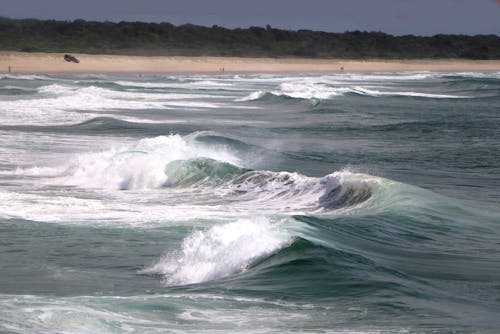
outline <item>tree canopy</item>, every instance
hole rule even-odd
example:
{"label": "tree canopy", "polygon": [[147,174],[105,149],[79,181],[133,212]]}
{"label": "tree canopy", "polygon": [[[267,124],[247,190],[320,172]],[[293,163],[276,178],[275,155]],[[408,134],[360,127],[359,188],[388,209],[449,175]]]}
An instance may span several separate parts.
{"label": "tree canopy", "polygon": [[35,52],[70,52],[96,54],[173,55],[198,56],[284,57],[341,58],[367,59],[371,58],[400,59],[435,58],[500,59],[500,37],[496,35],[438,35],[427,37],[410,35],[394,36],[380,32],[352,31],[341,33],[334,33],[306,30],[295,31],[271,28],[272,26],[229,29],[214,25],[210,27],[187,24],[177,26],[167,23],[121,22],[100,22],[80,20],[68,21],[25,19],[19,20],[0,18],[0,50]]}

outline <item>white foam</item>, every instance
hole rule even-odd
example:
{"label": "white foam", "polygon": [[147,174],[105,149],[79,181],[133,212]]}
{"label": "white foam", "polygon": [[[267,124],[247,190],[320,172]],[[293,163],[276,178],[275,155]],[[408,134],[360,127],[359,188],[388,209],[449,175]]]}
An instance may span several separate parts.
{"label": "white foam", "polygon": [[[332,306],[298,303],[272,298],[256,298],[233,296],[229,294],[209,294],[195,293],[161,294],[153,294],[126,296],[87,296],[65,297],[19,295],[0,295],[0,331],[28,334],[44,333],[165,333],[167,327],[169,333],[233,333],[256,334],[301,331],[305,328],[313,328],[315,332],[343,334],[358,334],[405,333],[409,332],[401,329],[368,330],[338,329],[339,320],[357,316],[361,311],[350,309],[346,313],[343,309],[337,310]],[[160,310],[170,310],[154,312],[160,306]]]}
{"label": "white foam", "polygon": [[350,90],[349,88],[341,87],[329,87],[322,83],[303,83],[293,82],[291,83],[284,83],[280,84],[279,90],[272,92],[272,94],[279,95],[283,95],[295,98],[312,99],[312,98],[321,99],[328,99],[332,97],[342,95]]}
{"label": "white foam", "polygon": [[436,77],[437,75],[436,73],[428,72],[380,72],[378,73],[344,73],[323,77],[324,78],[332,78],[338,81],[352,81],[356,82],[377,81],[412,81],[423,80]]}
{"label": "white foam", "polygon": [[159,89],[166,88],[172,88],[170,83],[152,82],[145,82],[125,81],[116,81],[115,83],[121,86],[129,87],[146,88],[151,88],[155,89],[155,88]]}
{"label": "white foam", "polygon": [[483,78],[489,79],[487,78],[496,79],[500,79],[500,71],[495,71],[497,72],[491,71],[493,72],[452,72],[443,74],[441,75],[445,77],[448,76],[460,76],[468,78],[474,78],[485,79]]}
{"label": "white foam", "polygon": [[[398,90],[402,81],[413,81],[429,80],[433,78],[439,79],[441,74],[429,72],[396,72],[390,73],[342,73],[317,76],[311,76],[305,75],[301,76],[289,77],[239,78],[239,80],[247,84],[254,80],[259,83],[258,89],[234,101],[250,101],[259,99],[267,93],[279,96],[285,96],[302,99],[317,99],[324,100],[331,99],[351,93],[375,97],[382,96],[401,96],[431,98],[471,98],[468,96],[449,94],[439,94],[422,90]],[[479,73],[479,77],[486,76],[495,76],[492,74],[487,74]],[[265,83],[268,87],[262,88],[262,83]],[[270,86],[274,83],[274,87]]]}
{"label": "white foam", "polygon": [[246,96],[242,98],[236,99],[235,102],[241,102],[248,101],[257,100],[261,98],[265,95],[265,92],[263,91],[255,91]]}
{"label": "white foam", "polygon": [[383,91],[365,88],[363,87],[355,87],[350,91],[364,95],[371,96],[405,96],[412,97],[435,98],[446,98],[450,99],[471,98],[468,96],[464,96],[444,94],[436,94],[419,92],[407,91]]}
{"label": "white foam", "polygon": [[93,117],[97,117],[99,115],[86,114],[82,114],[75,112],[59,110],[62,103],[58,102],[36,99],[28,99],[26,100],[0,101],[0,120],[3,125],[42,125],[65,124],[69,124],[81,122]]}
{"label": "white foam", "polygon": [[[213,98],[213,95],[201,94],[171,93],[159,93],[128,91],[119,91],[93,86],[83,87],[79,88],[64,86],[57,84],[53,84],[39,88],[39,92],[42,93],[64,97],[73,97],[75,94],[80,97],[85,97],[88,105],[91,105],[91,110],[118,109],[129,109],[134,108],[138,109],[159,108],[168,106],[171,100],[194,99],[202,99]],[[218,107],[212,103],[208,104],[198,101],[201,107],[208,105],[210,107]],[[75,105],[75,109],[87,110],[86,105],[81,106]],[[73,102],[69,98],[67,102]],[[72,105],[67,103],[67,107]],[[178,105],[177,102],[172,105]],[[75,102],[83,102],[78,100]]]}
{"label": "white foam", "polygon": [[195,219],[210,219],[214,221],[224,221],[241,217],[242,213],[235,210],[231,212],[226,211],[227,207],[214,206],[195,203],[194,194],[188,194],[180,192],[167,193],[160,191],[122,193],[85,191],[76,189],[65,189],[61,191],[55,191],[41,186],[36,189],[28,189],[16,191],[0,191],[0,219],[19,219],[67,225],[80,225],[113,228],[132,227],[171,226],[171,224],[192,226],[196,225]]}
{"label": "white foam", "polygon": [[280,223],[272,223],[267,218],[243,219],[232,223],[215,226],[206,231],[195,231],[185,238],[179,250],[167,253],[159,262],[142,271],[146,273],[152,273],[164,275],[166,284],[171,285],[181,285],[198,283],[223,278],[246,270],[251,263],[260,258],[267,256],[288,245],[293,241],[293,237],[282,230]]}
{"label": "white foam", "polygon": [[[99,148],[109,146],[116,142],[114,138],[99,136],[89,136],[91,137],[80,136],[76,138],[70,134],[65,135],[44,133],[15,131],[0,131],[0,135],[3,141],[0,147],[0,164],[3,166],[1,174],[15,176],[43,176],[46,171],[48,176],[53,175],[51,171],[58,170],[64,170],[68,158],[74,156],[79,152],[85,152],[99,150]],[[121,141],[125,142],[129,139],[120,139]]]}
{"label": "white foam", "polygon": [[36,221],[60,222],[73,216],[78,220],[85,217],[90,221],[93,219],[92,216],[96,212],[102,211],[105,207],[100,200],[84,199],[68,196],[44,196],[40,194],[5,192],[1,191],[0,194],[0,217],[5,218],[19,218]]}
{"label": "white foam", "polygon": [[[82,122],[91,118],[105,115],[96,112],[108,112],[119,110],[170,109],[182,109],[189,108],[196,109],[219,108],[221,104],[205,100],[214,97],[210,95],[162,93],[151,93],[124,91],[118,91],[92,86],[79,88],[57,84],[51,84],[38,88],[39,97],[35,98],[0,101],[0,121],[4,124],[29,124],[38,125],[71,124]],[[114,116],[124,120],[136,120],[137,117]]]}
{"label": "white foam", "polygon": [[222,82],[210,80],[198,80],[183,82],[177,81],[170,82],[146,82],[136,81],[117,81],[116,83],[122,86],[129,87],[147,88],[154,89],[213,89],[218,89],[231,88],[234,86],[230,83],[226,82]]}
{"label": "white foam", "polygon": [[[370,198],[370,194],[376,191],[383,179],[363,174],[359,174],[346,171],[338,171],[320,178],[314,177],[308,177],[297,173],[281,172],[262,172],[246,179],[243,183],[225,189],[227,196],[238,198],[238,202],[233,203],[234,207],[243,210],[253,207],[263,211],[292,213],[299,214],[305,212],[319,214],[326,212],[332,212],[332,208],[337,213],[350,210],[364,204]],[[343,198],[344,194],[348,198]]]}
{"label": "white foam", "polygon": [[[342,85],[338,83],[334,83],[316,82],[309,82],[291,82],[281,83],[277,90],[268,91],[269,93],[278,96],[287,96],[292,98],[305,99],[315,99],[326,100],[352,93],[361,95],[377,97],[382,96],[405,96],[412,97],[435,98],[470,98],[469,96],[465,96],[445,94],[436,94],[423,92],[409,91],[396,91],[383,86],[372,86],[369,88],[366,86],[356,86]],[[264,96],[267,93],[263,91],[255,91],[244,97],[235,101],[247,101],[256,100]]]}
{"label": "white foam", "polygon": [[1,76],[0,74],[0,79],[7,79],[26,80],[53,80],[50,78],[45,76],[37,75],[29,75],[9,74],[2,74]]}
{"label": "white foam", "polygon": [[[210,181],[196,186],[164,187],[169,181],[164,168],[172,161],[205,158],[244,167],[244,161],[237,151],[221,144],[200,143],[195,139],[200,135],[215,134],[211,132],[194,133],[185,137],[175,135],[124,141],[102,137],[79,137],[77,142],[72,136],[46,135],[8,132],[2,135],[7,143],[0,147],[0,163],[11,168],[0,171],[0,177],[17,186],[1,189],[0,194],[0,216],[66,224],[87,224],[113,226],[148,226],[152,224],[162,226],[173,221],[185,221],[209,218],[218,221],[247,216],[255,211],[264,214],[284,213],[288,214],[315,213],[343,209],[339,206],[329,206],[329,194],[339,186],[351,186],[357,188],[370,187],[377,182],[349,172],[337,172],[320,178],[285,172],[257,171],[219,183]],[[48,154],[47,147],[55,147]]]}
{"label": "white foam", "polygon": [[164,171],[166,165],[172,161],[199,158],[207,158],[238,165],[240,160],[230,152],[222,147],[212,148],[197,145],[189,142],[179,135],[170,135],[143,139],[133,144],[115,148],[95,153],[81,154],[71,161],[66,167],[66,175],[60,179],[64,184],[95,188],[124,189],[147,189],[160,187],[167,182],[167,176]]}
{"label": "white foam", "polygon": [[87,334],[94,333],[103,333],[128,332],[134,329],[128,323],[134,320],[138,320],[135,325],[148,325],[148,321],[136,319],[126,313],[108,310],[100,305],[84,305],[71,298],[48,298],[32,296],[24,296],[14,297],[0,296],[0,305],[2,305],[0,328],[11,330],[17,333],[83,333]]}
{"label": "white foam", "polygon": [[[339,96],[350,91],[348,88],[336,88],[328,87],[324,84],[301,82],[286,82],[280,84],[277,90],[272,90],[268,93],[278,96],[286,96],[301,99],[329,99],[335,96]],[[256,100],[264,96],[267,93],[264,91],[255,91],[242,98],[235,101],[249,101]]]}
{"label": "white foam", "polygon": [[61,175],[64,171],[64,169],[60,167],[42,167],[37,166],[33,167],[23,168],[17,167],[13,174],[11,171],[0,171],[0,174],[9,175],[30,176],[43,177],[47,178],[48,177],[55,177]]}

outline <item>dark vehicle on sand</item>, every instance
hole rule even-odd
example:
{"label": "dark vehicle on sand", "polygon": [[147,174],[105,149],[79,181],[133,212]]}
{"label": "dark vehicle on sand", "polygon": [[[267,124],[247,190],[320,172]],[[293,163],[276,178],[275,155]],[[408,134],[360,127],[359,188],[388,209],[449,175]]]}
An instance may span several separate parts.
{"label": "dark vehicle on sand", "polygon": [[71,55],[67,54],[64,55],[64,60],[68,62],[70,62],[79,63],[80,61],[75,57]]}

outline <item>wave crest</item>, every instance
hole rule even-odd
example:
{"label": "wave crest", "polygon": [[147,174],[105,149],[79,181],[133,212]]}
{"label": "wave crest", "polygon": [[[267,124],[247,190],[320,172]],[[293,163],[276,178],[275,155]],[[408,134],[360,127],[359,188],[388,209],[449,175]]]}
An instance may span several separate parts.
{"label": "wave crest", "polygon": [[340,83],[317,82],[309,83],[311,82],[301,83],[298,82],[294,83],[281,83],[277,90],[267,91],[256,91],[236,101],[272,101],[278,97],[292,99],[321,100],[328,100],[347,95],[354,95],[374,97],[380,97],[384,96],[395,97],[411,97],[435,99],[450,99],[471,98],[470,96],[450,94],[438,94],[421,91],[403,91],[395,90],[391,87],[380,86],[375,89],[370,87],[358,86],[347,86]]}
{"label": "wave crest", "polygon": [[164,185],[167,186],[193,186],[200,183],[220,183],[229,180],[250,170],[241,168],[226,162],[219,162],[212,159],[198,158],[190,160],[176,160],[169,163],[165,168],[165,172],[167,179]]}
{"label": "wave crest", "polygon": [[281,223],[273,223],[265,218],[256,218],[254,219],[244,219],[234,222],[215,226],[205,231],[196,231],[187,236],[183,241],[180,249],[169,252],[153,265],[141,271],[143,273],[163,275],[165,285],[179,285],[194,284],[223,278],[246,270],[254,262],[264,257],[268,256],[293,243],[294,237],[280,228]]}
{"label": "wave crest", "polygon": [[309,177],[298,173],[255,170],[240,166],[241,160],[238,156],[238,145],[229,145],[225,137],[209,136],[211,143],[197,142],[196,136],[190,140],[177,135],[144,139],[132,144],[99,152],[79,155],[65,166],[59,166],[50,176],[50,182],[57,180],[65,185],[112,190],[167,189],[170,197],[175,198],[175,193],[191,194],[203,203],[229,205],[235,209],[245,211],[251,208],[265,211],[294,212],[320,212],[349,208],[368,201],[377,189],[379,179],[368,175],[352,173],[348,171],[335,172],[322,177]]}
{"label": "wave crest", "polygon": [[240,160],[228,150],[221,148],[213,149],[195,145],[179,135],[171,135],[142,139],[135,143],[101,152],[84,154],[77,157],[66,166],[65,175],[62,179],[65,184],[94,188],[106,188],[123,190],[161,188],[168,180],[168,176],[165,172],[165,167],[173,161],[194,159],[203,157],[237,165]]}
{"label": "wave crest", "polygon": [[207,193],[217,194],[220,200],[230,200],[246,207],[250,206],[263,209],[284,210],[328,211],[352,207],[369,200],[372,196],[378,183],[375,178],[371,178],[365,175],[348,172],[335,172],[320,178],[306,176],[296,173],[252,170],[235,166],[229,163],[203,158],[171,161],[165,168],[166,180],[162,186],[168,187],[195,188],[202,189]]}

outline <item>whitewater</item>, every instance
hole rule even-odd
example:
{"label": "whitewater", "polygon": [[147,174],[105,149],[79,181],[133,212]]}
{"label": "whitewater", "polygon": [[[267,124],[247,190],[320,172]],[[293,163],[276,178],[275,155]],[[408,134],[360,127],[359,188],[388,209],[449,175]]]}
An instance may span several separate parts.
{"label": "whitewater", "polygon": [[124,75],[71,74],[37,75],[0,74],[0,333],[496,333],[500,327],[500,113],[500,72],[410,72],[344,73],[305,74]]}

